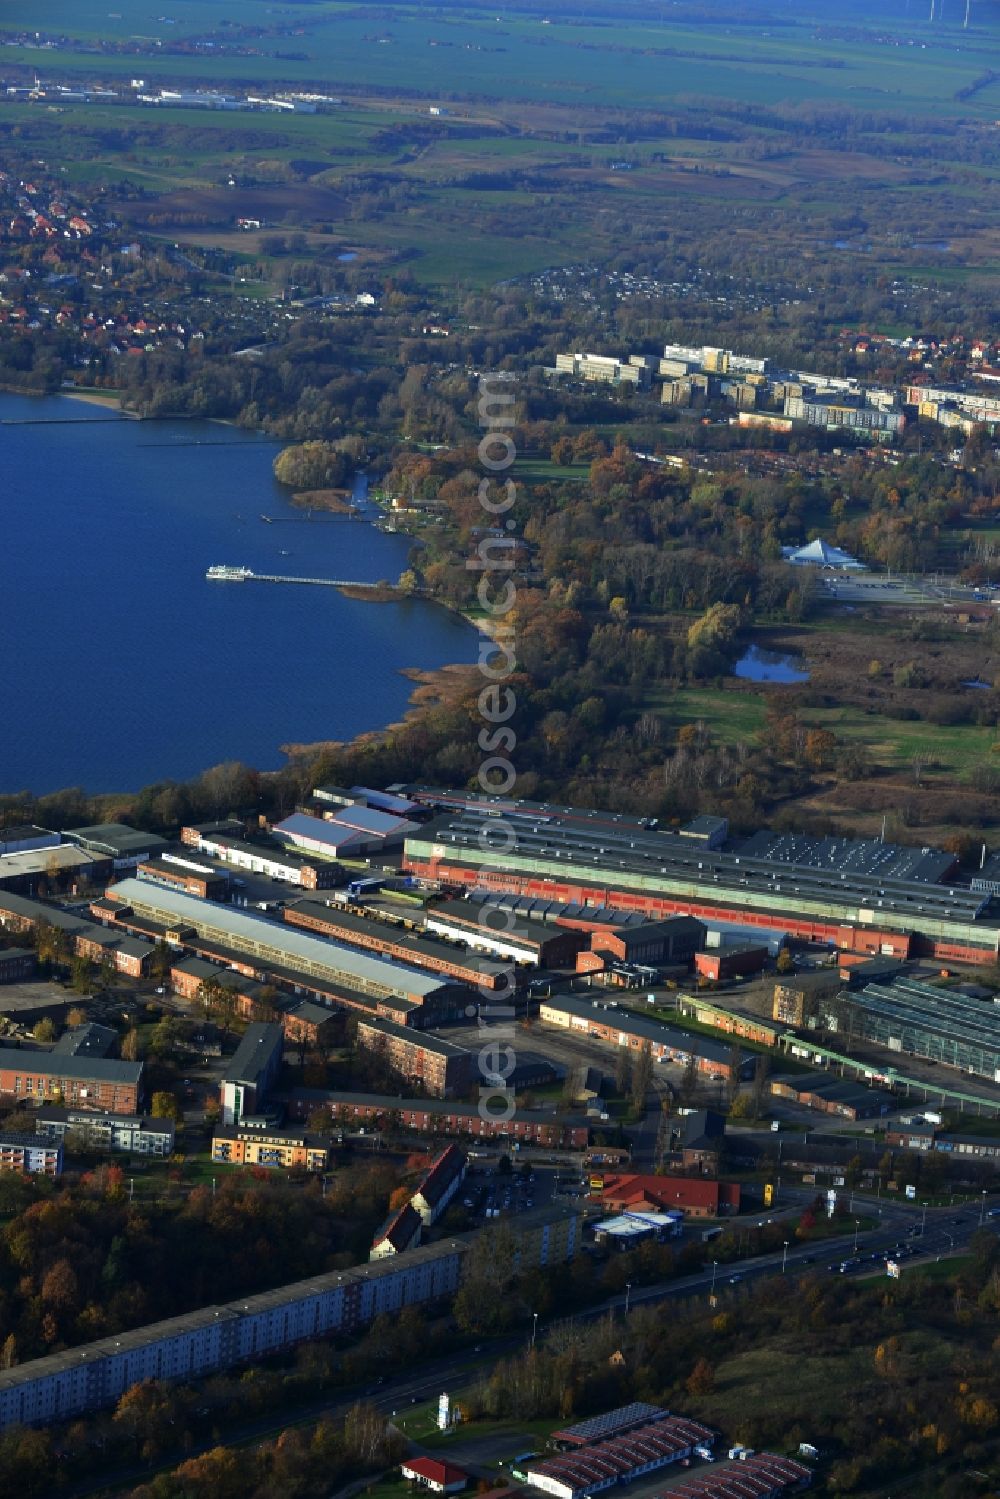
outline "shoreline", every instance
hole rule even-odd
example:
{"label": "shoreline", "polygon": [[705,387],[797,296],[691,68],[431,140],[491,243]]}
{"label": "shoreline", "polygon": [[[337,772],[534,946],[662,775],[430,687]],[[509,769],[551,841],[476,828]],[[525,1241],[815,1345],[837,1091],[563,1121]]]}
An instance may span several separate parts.
{"label": "shoreline", "polygon": [[289,765],[334,750],[343,750],[380,742],[389,736],[411,726],[429,709],[460,701],[479,681],[478,667],[473,664],[450,663],[436,668],[405,667],[397,668],[398,673],[414,683],[403,717],[378,728],[364,731],[348,739],[285,743],[280,748]]}
{"label": "shoreline", "polygon": [[[279,743],[275,747],[275,763],[259,772],[263,777],[276,776],[332,747],[343,748],[379,742],[408,727],[435,708],[464,701],[479,684],[478,647],[464,660],[451,660],[434,667],[396,666],[395,670],[412,684],[405,706],[389,721],[348,737]],[[474,628],[480,638],[493,635],[494,623],[486,616],[480,617],[453,603],[421,593],[404,592],[393,582],[358,588],[348,585],[337,590],[348,598],[369,603],[416,601],[440,606]],[[354,514],[374,528],[377,512],[362,514],[351,502],[351,491],[333,487],[319,490],[299,490],[291,499],[296,508],[312,507],[335,514]],[[142,420],[136,413],[121,409],[118,392],[84,389],[64,388],[56,394],[132,421]],[[140,795],[146,783],[140,782],[127,789],[83,793],[95,803],[124,809]],[[40,796],[53,794],[61,788],[57,786],[52,792],[36,792]],[[202,770],[187,779],[197,780]]]}
{"label": "shoreline", "polygon": [[99,391],[63,389],[58,394],[68,399],[95,406],[112,411],[119,415],[124,419],[135,420],[141,420],[136,414],[121,407],[120,402],[120,394],[104,393]]}

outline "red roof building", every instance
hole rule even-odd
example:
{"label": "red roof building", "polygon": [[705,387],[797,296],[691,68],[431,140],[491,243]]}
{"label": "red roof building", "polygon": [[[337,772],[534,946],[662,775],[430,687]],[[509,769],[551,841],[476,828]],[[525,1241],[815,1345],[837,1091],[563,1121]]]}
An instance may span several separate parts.
{"label": "red roof building", "polygon": [[421,1485],[438,1494],[458,1493],[468,1485],[468,1475],[462,1470],[449,1463],[428,1457],[417,1457],[406,1461],[401,1466],[401,1475],[407,1480]]}
{"label": "red roof building", "polygon": [[740,1205],[740,1189],[738,1184],[694,1177],[627,1174],[610,1174],[592,1177],[591,1195],[598,1198],[603,1206],[618,1211],[661,1211],[677,1208],[690,1217],[716,1217],[737,1213]]}

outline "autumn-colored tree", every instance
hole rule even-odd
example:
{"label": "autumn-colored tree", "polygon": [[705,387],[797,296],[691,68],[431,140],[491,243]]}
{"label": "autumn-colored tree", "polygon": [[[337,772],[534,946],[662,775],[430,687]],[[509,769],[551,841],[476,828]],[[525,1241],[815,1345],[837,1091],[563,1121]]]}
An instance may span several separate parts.
{"label": "autumn-colored tree", "polygon": [[76,1274],[68,1260],[64,1258],[59,1260],[48,1270],[41,1284],[41,1299],[45,1305],[60,1313],[70,1313],[76,1309],[79,1295],[79,1288]]}
{"label": "autumn-colored tree", "polygon": [[712,1365],[704,1356],[697,1360],[691,1373],[685,1382],[686,1391],[692,1395],[710,1394],[715,1388],[715,1373]]}

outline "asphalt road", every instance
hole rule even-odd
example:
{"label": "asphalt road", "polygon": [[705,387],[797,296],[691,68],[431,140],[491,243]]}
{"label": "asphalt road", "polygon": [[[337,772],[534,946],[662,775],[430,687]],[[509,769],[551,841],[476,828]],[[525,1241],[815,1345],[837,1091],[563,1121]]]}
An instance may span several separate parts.
{"label": "asphalt road", "polygon": [[[407,1407],[435,1398],[443,1389],[455,1394],[476,1368],[529,1343],[532,1328],[526,1327],[520,1334],[487,1342],[480,1353],[467,1349],[429,1361],[421,1368],[367,1383],[289,1411],[227,1426],[220,1438],[229,1445],[264,1440],[290,1427],[326,1418],[342,1418],[357,1399],[367,1398],[402,1425]],[[737,1297],[760,1279],[781,1275],[793,1280],[810,1273],[841,1275],[840,1264],[854,1259],[855,1234],[848,1234],[807,1245],[790,1244],[787,1252],[760,1255],[726,1266],[710,1264],[711,1245],[706,1245],[707,1268],[688,1276],[650,1287],[635,1287],[567,1318],[553,1319],[552,1325],[598,1318],[617,1311],[626,1317],[634,1308],[694,1296],[714,1294]],[[863,1217],[881,1215],[879,1227],[858,1234],[858,1260],[842,1274],[857,1277],[885,1274],[884,1259],[900,1243],[907,1251],[902,1270],[964,1250],[995,1198],[948,1209],[923,1209],[901,1204],[888,1205],[855,1193],[854,1206]],[[126,1491],[155,1472],[218,1445],[210,1441],[151,1468],[142,1464],[68,1490],[67,1499],[81,1499],[117,1488]],[[790,1209],[787,1198],[812,1195],[792,1188],[775,1216]],[[538,1337],[544,1339],[548,1324],[539,1323]]]}

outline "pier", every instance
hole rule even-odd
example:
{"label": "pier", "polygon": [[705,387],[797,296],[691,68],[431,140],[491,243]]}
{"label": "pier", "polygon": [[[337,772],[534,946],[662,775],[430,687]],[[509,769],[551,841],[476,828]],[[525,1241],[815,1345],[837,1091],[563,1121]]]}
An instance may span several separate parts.
{"label": "pier", "polygon": [[241,582],[250,581],[275,584],[285,584],[319,586],[342,588],[346,587],[365,590],[382,590],[396,586],[382,582],[281,575],[259,574],[247,568],[215,565],[207,570],[206,579],[214,581]]}

